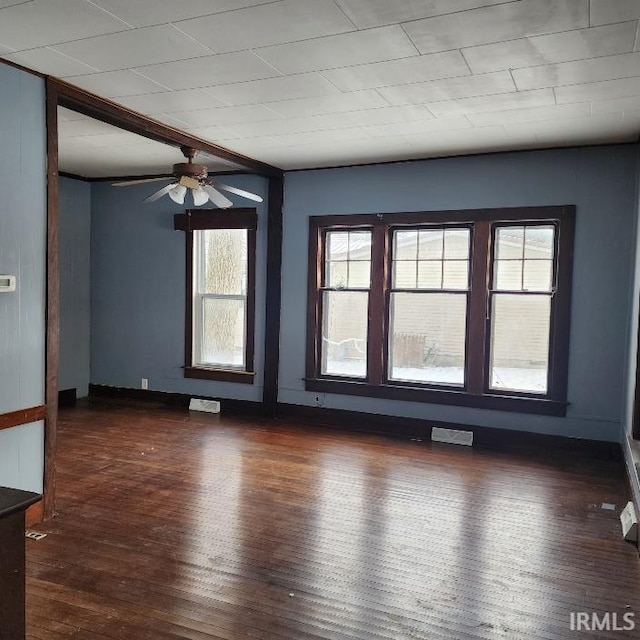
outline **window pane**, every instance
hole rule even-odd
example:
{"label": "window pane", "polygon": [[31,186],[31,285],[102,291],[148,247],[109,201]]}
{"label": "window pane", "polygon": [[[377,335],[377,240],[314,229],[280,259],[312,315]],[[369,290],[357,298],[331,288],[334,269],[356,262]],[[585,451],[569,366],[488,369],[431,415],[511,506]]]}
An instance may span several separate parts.
{"label": "window pane", "polygon": [[501,227],[497,229],[496,238],[496,259],[500,260],[509,259],[522,259],[524,254],[524,227]]}
{"label": "window pane", "polygon": [[349,235],[348,232],[328,232],[326,235],[326,259],[331,261],[342,260],[348,260]]}
{"label": "window pane", "polygon": [[326,273],[326,287],[346,288],[348,281],[348,262],[328,262],[326,265],[327,272]]}
{"label": "window pane", "polygon": [[446,229],[444,236],[444,259],[449,260],[458,259],[467,260],[469,256],[469,229]]}
{"label": "window pane", "polygon": [[246,292],[247,270],[247,241],[248,233],[246,229],[217,229],[201,231],[203,244],[203,259],[201,281],[201,293],[241,295]]}
{"label": "window pane", "polygon": [[244,346],[245,342],[245,301],[240,299],[203,299],[202,314],[202,339],[200,361],[196,364],[211,366],[238,368],[244,367],[245,361]]}
{"label": "window pane", "polygon": [[442,267],[443,263],[440,261],[420,261],[418,264],[418,287],[428,289],[440,289],[442,286]]}
{"label": "window pane", "polygon": [[525,240],[524,257],[527,259],[545,259],[549,260],[553,258],[554,238],[555,230],[553,226],[528,226],[525,231]]}
{"label": "window pane", "polygon": [[349,232],[349,260],[361,260],[370,261],[371,257],[371,232],[367,231],[361,232]]}
{"label": "window pane", "polygon": [[367,345],[368,292],[346,291],[324,291],[323,296],[322,345],[321,374],[326,375],[335,375],[366,378],[367,361],[366,357]]}
{"label": "window pane", "polygon": [[431,293],[405,293],[391,293],[390,328],[390,379],[397,380],[462,386],[464,382],[466,313],[467,296],[463,294]]}
{"label": "window pane", "polygon": [[494,284],[494,288],[498,290],[522,290],[522,278],[523,260],[504,260],[495,262]]}
{"label": "window pane", "polygon": [[[393,282],[392,286],[395,288],[416,288],[416,275],[417,262],[413,261],[394,261],[393,268]],[[437,285],[439,288],[439,280]]]}
{"label": "window pane", "polygon": [[461,260],[459,261],[444,261],[443,287],[446,289],[468,289],[468,262]]}
{"label": "window pane", "polygon": [[418,232],[414,230],[410,231],[398,231],[394,232],[394,260],[417,260],[417,248]]}
{"label": "window pane", "polygon": [[437,229],[435,230],[421,230],[419,233],[419,258],[422,260],[441,260],[443,256],[443,229]]}
{"label": "window pane", "polygon": [[370,288],[370,261],[349,261],[348,288]]}
{"label": "window pane", "polygon": [[546,295],[494,294],[493,302],[491,348],[491,388],[545,394],[547,390],[547,382],[551,297]]}
{"label": "window pane", "polygon": [[550,291],[552,287],[552,270],[553,264],[551,260],[526,260],[524,264],[524,268],[523,289],[530,291]]}

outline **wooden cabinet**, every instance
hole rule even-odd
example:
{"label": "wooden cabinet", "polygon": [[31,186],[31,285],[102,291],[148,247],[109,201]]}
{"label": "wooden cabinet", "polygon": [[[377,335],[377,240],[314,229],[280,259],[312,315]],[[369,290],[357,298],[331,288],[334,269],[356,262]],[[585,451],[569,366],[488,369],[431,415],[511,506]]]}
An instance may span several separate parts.
{"label": "wooden cabinet", "polygon": [[0,640],[23,640],[25,636],[25,510],[32,504],[39,500],[40,496],[33,493],[0,487]]}

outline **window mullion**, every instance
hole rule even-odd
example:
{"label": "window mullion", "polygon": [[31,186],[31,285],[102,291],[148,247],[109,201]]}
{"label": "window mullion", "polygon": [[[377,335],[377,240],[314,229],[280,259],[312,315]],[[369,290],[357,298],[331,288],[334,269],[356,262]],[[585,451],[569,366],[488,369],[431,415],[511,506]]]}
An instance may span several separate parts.
{"label": "window mullion", "polygon": [[471,288],[469,295],[469,307],[467,325],[466,387],[468,392],[475,395],[481,395],[484,391],[487,353],[486,342],[486,332],[488,324],[488,296],[490,271],[489,267],[491,236],[491,224],[486,221],[479,221],[474,226],[472,240]]}
{"label": "window mullion", "polygon": [[385,378],[385,368],[387,345],[388,310],[387,306],[388,268],[390,257],[388,253],[388,227],[383,224],[376,224],[372,231],[372,248],[371,285],[369,297],[368,324],[367,357],[368,366],[367,379],[370,384],[381,385]]}

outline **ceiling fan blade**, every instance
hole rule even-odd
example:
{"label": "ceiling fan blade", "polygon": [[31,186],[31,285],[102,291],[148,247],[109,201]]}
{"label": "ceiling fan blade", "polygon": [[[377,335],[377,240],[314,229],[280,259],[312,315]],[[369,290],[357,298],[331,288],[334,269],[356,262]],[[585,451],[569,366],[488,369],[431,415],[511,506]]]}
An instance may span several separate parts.
{"label": "ceiling fan blade", "polygon": [[185,198],[187,192],[187,188],[181,184],[175,184],[177,185],[172,185],[168,192],[171,199],[175,202],[180,205],[184,204]]}
{"label": "ceiling fan blade", "polygon": [[205,184],[202,188],[208,195],[210,200],[220,208],[229,208],[233,206],[233,203],[209,184]]}
{"label": "ceiling fan blade", "polygon": [[166,194],[177,185],[174,183],[171,184],[167,185],[149,196],[142,201],[145,202],[153,202],[157,200]]}
{"label": "ceiling fan blade", "polygon": [[225,190],[229,192],[251,200],[258,202],[263,202],[263,198],[255,194],[214,180],[210,180],[211,184],[216,188]]}
{"label": "ceiling fan blade", "polygon": [[205,204],[209,201],[209,194],[201,188],[192,190],[193,201],[195,206],[201,206]]}
{"label": "ceiling fan blade", "polygon": [[160,181],[164,181],[175,178],[173,175],[167,175],[167,176],[152,178],[132,180],[119,182],[115,182],[110,186],[123,187],[138,184],[148,183]]}

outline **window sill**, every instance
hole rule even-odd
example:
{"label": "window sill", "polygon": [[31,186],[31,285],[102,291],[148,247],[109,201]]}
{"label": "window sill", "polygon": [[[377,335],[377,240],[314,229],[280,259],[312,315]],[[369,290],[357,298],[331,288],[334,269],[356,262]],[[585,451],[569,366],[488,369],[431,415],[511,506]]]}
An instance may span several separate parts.
{"label": "window sill", "polygon": [[566,415],[567,402],[538,398],[492,394],[474,395],[461,391],[445,389],[439,390],[389,384],[377,386],[363,382],[327,379],[307,378],[305,382],[305,389],[309,391],[389,399],[394,400],[453,405],[457,406],[562,417]]}
{"label": "window sill", "polygon": [[236,370],[229,370],[199,367],[184,367],[184,377],[189,378],[211,380],[223,382],[230,382],[242,384],[254,384],[255,372],[251,372]]}

